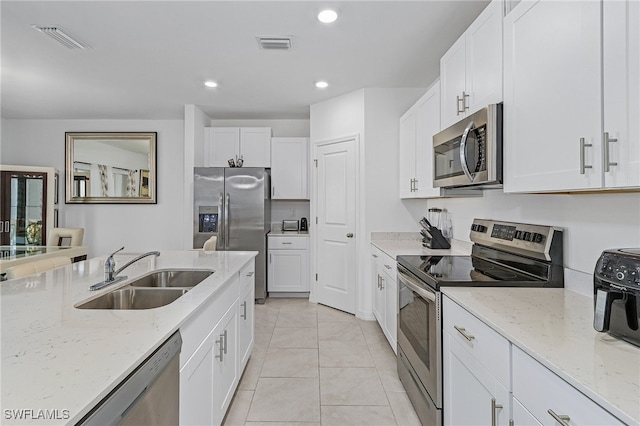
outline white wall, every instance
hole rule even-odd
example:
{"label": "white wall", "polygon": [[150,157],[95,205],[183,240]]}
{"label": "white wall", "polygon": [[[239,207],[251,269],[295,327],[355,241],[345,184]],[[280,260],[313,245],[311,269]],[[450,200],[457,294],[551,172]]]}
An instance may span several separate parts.
{"label": "white wall", "polygon": [[424,89],[388,89],[372,88],[357,91],[311,106],[311,133],[312,153],[314,143],[356,135],[359,135],[359,155],[360,169],[359,173],[360,193],[358,208],[359,226],[356,232],[358,248],[358,281],[356,315],[361,318],[374,319],[371,311],[372,301],[371,271],[370,236],[372,231],[386,231],[395,226],[408,227],[414,219],[403,207],[398,195],[399,178],[398,151],[399,117],[424,93]]}
{"label": "white wall", "polygon": [[[8,164],[54,167],[61,173],[59,226],[85,227],[84,242],[89,248],[89,256],[93,257],[107,254],[125,245],[125,252],[138,252],[153,250],[182,249],[182,224],[183,161],[184,124],[182,120],[31,120],[3,119],[1,144],[2,162]],[[64,204],[65,136],[66,131],[82,132],[115,131],[153,131],[158,133],[157,146],[157,168],[158,172],[157,193],[157,205]]]}

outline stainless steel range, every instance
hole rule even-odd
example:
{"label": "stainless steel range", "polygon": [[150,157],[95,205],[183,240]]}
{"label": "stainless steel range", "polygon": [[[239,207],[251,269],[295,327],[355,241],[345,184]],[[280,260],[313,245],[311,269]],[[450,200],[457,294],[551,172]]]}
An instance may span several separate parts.
{"label": "stainless steel range", "polygon": [[563,231],[556,227],[475,219],[471,227],[470,238],[473,244],[471,256],[431,256],[409,255],[398,256],[398,299],[399,303],[398,326],[398,375],[423,425],[442,426],[443,389],[442,384],[442,337],[441,286],[488,287],[564,287],[563,252]]}

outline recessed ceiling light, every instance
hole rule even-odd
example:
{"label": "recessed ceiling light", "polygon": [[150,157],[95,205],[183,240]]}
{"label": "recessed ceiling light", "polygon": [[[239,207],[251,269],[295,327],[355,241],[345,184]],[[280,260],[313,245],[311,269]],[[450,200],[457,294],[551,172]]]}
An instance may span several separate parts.
{"label": "recessed ceiling light", "polygon": [[218,83],[214,81],[208,80],[210,81],[205,81],[204,84],[207,87],[214,88],[218,86]]}
{"label": "recessed ceiling light", "polygon": [[328,87],[328,83],[325,81],[318,81],[314,83],[317,88],[319,88],[323,89]]}
{"label": "recessed ceiling light", "polygon": [[328,9],[321,11],[318,15],[318,20],[324,23],[330,23],[334,22],[337,18],[337,13],[333,10]]}

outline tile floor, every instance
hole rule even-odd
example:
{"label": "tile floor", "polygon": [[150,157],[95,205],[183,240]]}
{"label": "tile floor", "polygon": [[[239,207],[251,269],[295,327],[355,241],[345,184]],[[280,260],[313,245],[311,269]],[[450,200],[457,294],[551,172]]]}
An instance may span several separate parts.
{"label": "tile floor", "polygon": [[268,298],[264,305],[256,305],[255,346],[226,417],[223,425],[308,425],[421,425],[397,375],[395,356],[376,321],[360,321],[352,315],[321,305],[309,303],[307,299]]}

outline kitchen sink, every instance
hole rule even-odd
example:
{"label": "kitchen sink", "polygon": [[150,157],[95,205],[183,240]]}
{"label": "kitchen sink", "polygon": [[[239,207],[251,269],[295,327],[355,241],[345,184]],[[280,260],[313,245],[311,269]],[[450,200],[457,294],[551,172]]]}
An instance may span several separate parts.
{"label": "kitchen sink", "polygon": [[159,270],[143,276],[129,283],[130,287],[175,288],[189,288],[195,286],[214,273],[214,271],[208,270],[190,270],[169,269],[165,270]]}
{"label": "kitchen sink", "polygon": [[76,308],[83,309],[102,309],[125,310],[139,310],[156,308],[170,304],[188,291],[188,288],[137,288],[129,286],[109,292],[89,301],[76,306]]}

